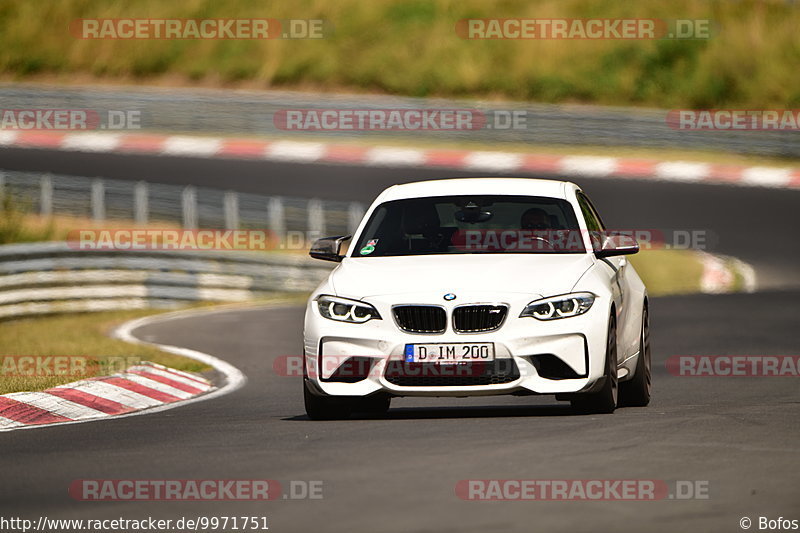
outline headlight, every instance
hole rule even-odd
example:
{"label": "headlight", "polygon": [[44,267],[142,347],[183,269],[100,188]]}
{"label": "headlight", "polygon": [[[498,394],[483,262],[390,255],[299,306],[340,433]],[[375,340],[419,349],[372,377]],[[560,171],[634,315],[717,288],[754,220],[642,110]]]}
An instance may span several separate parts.
{"label": "headlight", "polygon": [[575,316],[585,313],[591,308],[595,298],[593,294],[584,292],[558,296],[537,300],[532,302],[527,305],[520,315],[520,317],[532,317],[541,320],[550,320]]}
{"label": "headlight", "polygon": [[326,318],[337,321],[353,323],[363,323],[373,319],[381,319],[380,315],[372,305],[357,301],[338,297],[324,295],[317,298],[318,309],[321,315]]}

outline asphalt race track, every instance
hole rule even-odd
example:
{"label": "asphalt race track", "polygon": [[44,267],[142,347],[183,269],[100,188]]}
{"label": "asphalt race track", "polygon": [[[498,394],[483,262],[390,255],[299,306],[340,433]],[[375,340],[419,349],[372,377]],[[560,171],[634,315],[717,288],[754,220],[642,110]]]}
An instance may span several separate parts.
{"label": "asphalt race track", "polygon": [[[740,187],[590,179],[576,180],[591,195],[611,227],[707,230],[714,238],[711,251],[735,255],[755,265],[763,291],[752,294],[656,298],[651,303],[655,400],[646,408],[624,408],[609,416],[581,416],[549,397],[511,397],[460,399],[396,399],[387,418],[312,423],[304,415],[300,379],[277,375],[272,366],[276,357],[300,354],[303,309],[294,306],[211,313],[147,326],[133,332],[140,338],[204,351],[230,362],[249,376],[245,387],[227,396],[151,415],[2,434],[0,504],[2,515],[60,518],[161,518],[244,515],[266,515],[271,531],[499,532],[506,531],[740,531],[740,518],[751,517],[756,531],[759,517],[800,519],[797,459],[800,437],[800,402],[796,378],[675,377],[663,365],[671,355],[798,355],[800,336],[796,323],[800,309],[798,192]],[[1,167],[214,186],[264,193],[370,200],[383,186],[405,180],[456,175],[445,170],[367,168],[246,161],[229,161],[12,150],[0,150]],[[323,499],[267,502],[78,502],[67,495],[68,484],[77,479],[276,479],[286,488],[291,480],[322,480]],[[456,497],[456,482],[469,479],[644,479],[708,483],[709,498],[653,501],[474,502]]]}

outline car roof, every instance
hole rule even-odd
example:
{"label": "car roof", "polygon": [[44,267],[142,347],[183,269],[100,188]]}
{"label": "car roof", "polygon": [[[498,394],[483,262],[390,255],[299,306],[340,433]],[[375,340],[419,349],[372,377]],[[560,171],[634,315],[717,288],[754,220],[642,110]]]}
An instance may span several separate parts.
{"label": "car roof", "polygon": [[567,181],[524,178],[513,178],[481,177],[479,178],[454,178],[423,181],[395,185],[385,190],[376,200],[381,202],[418,197],[476,194],[539,196],[565,199],[568,190],[579,190],[576,185]]}

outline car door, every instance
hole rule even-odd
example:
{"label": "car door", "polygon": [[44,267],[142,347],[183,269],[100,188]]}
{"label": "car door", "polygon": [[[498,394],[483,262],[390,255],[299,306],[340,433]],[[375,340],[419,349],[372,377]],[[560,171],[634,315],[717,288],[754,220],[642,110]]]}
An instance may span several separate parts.
{"label": "car door", "polygon": [[[628,278],[628,258],[624,255],[600,258],[608,273],[612,288],[617,309],[617,348],[618,362],[624,360],[638,350],[638,329],[633,327],[629,318],[632,310],[628,304],[630,293],[630,284]],[[578,192],[578,201],[589,231],[605,232],[606,228],[600,216],[588,196],[582,192]]]}
{"label": "car door", "polygon": [[[618,344],[618,363],[623,360],[627,354],[629,348],[622,337],[625,327],[627,314],[626,303],[626,295],[625,272],[628,262],[627,258],[623,256],[617,256],[599,259],[600,271],[607,275],[612,292],[616,308],[616,313]],[[584,193],[579,191],[576,196],[589,232],[597,232],[596,235],[602,235],[606,230],[602,220],[588,197]]]}

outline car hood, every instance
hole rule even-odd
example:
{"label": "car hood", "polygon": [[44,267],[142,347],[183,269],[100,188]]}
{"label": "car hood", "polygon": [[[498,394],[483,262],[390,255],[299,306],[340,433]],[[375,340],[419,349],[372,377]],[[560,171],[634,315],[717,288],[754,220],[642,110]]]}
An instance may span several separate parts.
{"label": "car hood", "polygon": [[547,296],[568,293],[592,264],[593,260],[591,254],[459,254],[455,255],[440,255],[362,258],[347,258],[332,272],[330,280],[334,290],[340,296],[355,298],[398,294],[435,292],[442,293],[470,290],[493,293],[521,293]]}

